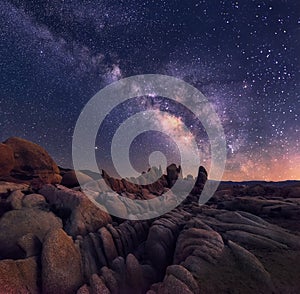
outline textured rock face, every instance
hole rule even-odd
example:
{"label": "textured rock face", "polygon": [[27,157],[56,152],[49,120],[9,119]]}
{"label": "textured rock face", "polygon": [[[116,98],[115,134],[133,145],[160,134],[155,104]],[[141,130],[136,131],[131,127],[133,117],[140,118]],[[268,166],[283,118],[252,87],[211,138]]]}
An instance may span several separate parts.
{"label": "textured rock face", "polygon": [[7,202],[11,204],[12,209],[21,209],[23,205],[22,206],[22,201],[24,197],[24,193],[21,192],[23,191],[17,190],[11,193],[7,199]]}
{"label": "textured rock face", "polygon": [[278,217],[288,219],[300,220],[299,206],[299,202],[295,199],[289,199],[287,200],[280,198],[269,199],[255,196],[249,197],[248,195],[243,197],[236,197],[231,200],[226,200],[219,203],[219,206],[229,210],[241,210],[245,211],[261,216],[274,218]]}
{"label": "textured rock face", "polygon": [[92,292],[92,293],[97,293],[110,294],[110,293],[109,289],[105,286],[105,284],[101,278],[96,274],[95,274],[91,277],[90,281]]}
{"label": "textured rock face", "polygon": [[27,209],[17,210],[13,210],[8,212],[4,214],[0,220],[0,258],[20,258],[24,257],[25,253],[18,245],[18,240],[25,235],[29,233],[33,234],[42,242],[45,236],[50,229],[62,227],[62,223],[60,219],[56,217],[53,213],[39,210],[35,209]]}
{"label": "textured rock face", "polygon": [[41,207],[45,207],[47,206],[45,198],[42,195],[38,194],[30,194],[25,196],[25,194],[20,190],[14,190],[9,196],[6,201],[10,205],[12,209],[18,210],[24,208],[22,207],[28,208]]}
{"label": "textured rock face", "polygon": [[174,257],[174,263],[179,264],[184,261],[189,257],[194,256],[200,257],[208,262],[214,262],[221,254],[223,250],[224,246],[223,240],[220,235],[216,232],[212,230],[208,230],[200,228],[189,228],[182,231],[177,241]]}
{"label": "textured rock face", "polygon": [[27,258],[29,259],[17,260],[16,261],[10,260],[4,260],[0,261],[0,293],[30,293],[34,294],[36,293],[40,293],[37,283],[38,279],[38,268],[37,263],[35,258]]}
{"label": "textured rock face", "polygon": [[0,176],[8,176],[13,168],[15,164],[14,153],[12,149],[8,146],[2,143],[0,143]]}
{"label": "textured rock face", "polygon": [[158,284],[152,286],[152,293],[178,293],[199,294],[200,292],[197,282],[191,273],[187,269],[182,266],[178,265],[172,265],[167,268],[165,277],[162,283]]}
{"label": "textured rock face", "polygon": [[55,188],[54,186],[46,185],[38,192],[44,196],[50,205],[51,205],[60,213],[64,220],[65,224],[64,228],[69,235],[74,236],[79,234],[84,235],[89,232],[93,232],[111,221],[111,217],[104,211],[94,205],[87,197],[87,196],[80,192],[74,191],[62,186]]}
{"label": "textured rock face", "polygon": [[261,285],[266,291],[271,290],[272,292],[275,290],[269,273],[266,270],[262,264],[255,255],[250,252],[242,247],[233,242],[229,240],[228,245],[232,251],[233,254],[235,258],[241,269],[247,272],[249,276],[258,281]]}
{"label": "textured rock face", "polygon": [[[4,144],[7,147],[11,149],[14,155],[14,164],[10,173],[10,175],[18,179],[27,180],[31,180],[34,178],[39,178],[45,183],[56,183],[60,182],[61,178],[59,174],[59,170],[56,164],[46,151],[40,146],[36,144],[26,140],[16,137],[12,137],[5,141]],[[9,159],[12,156],[8,156]]]}
{"label": "textured rock face", "polygon": [[42,285],[43,293],[73,293],[80,288],[83,282],[83,278],[81,264],[81,257],[79,251],[75,246],[71,238],[61,229],[51,230],[46,236],[43,244],[43,248],[41,260],[42,266]]}
{"label": "textured rock face", "polygon": [[2,181],[0,181],[0,194],[10,193],[11,191],[15,191],[17,190],[21,192],[22,191],[27,191],[29,189],[29,185],[27,184],[21,183],[17,183]]}
{"label": "textured rock face", "polygon": [[30,195],[26,195],[22,200],[22,204],[23,206],[28,208],[41,207],[46,206],[46,202],[45,197],[39,194],[28,194]]}

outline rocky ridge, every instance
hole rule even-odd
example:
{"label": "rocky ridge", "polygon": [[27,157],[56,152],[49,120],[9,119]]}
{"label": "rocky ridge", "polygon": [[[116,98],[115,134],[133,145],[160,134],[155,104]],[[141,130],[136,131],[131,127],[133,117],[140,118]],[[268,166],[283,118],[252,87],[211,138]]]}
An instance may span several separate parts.
{"label": "rocky ridge", "polygon": [[[212,199],[205,205],[199,206],[197,202],[207,177],[205,169],[200,167],[195,187],[185,201],[173,210],[155,219],[140,221],[124,220],[112,217],[91,202],[87,196],[77,187],[73,171],[59,171],[62,185],[52,184],[43,180],[36,184],[37,172],[16,177],[17,166],[6,173],[11,168],[0,156],[0,167],[8,167],[0,185],[0,293],[205,293],[298,293],[300,288],[300,230],[298,226],[300,215],[299,187],[279,188],[259,186],[247,187],[238,185],[233,187],[221,186]],[[181,168],[172,165],[166,175],[160,175],[157,183],[143,186],[141,177],[136,184],[125,179],[121,180],[110,177],[104,172],[102,180],[95,182],[105,192],[104,182],[109,184],[112,189],[124,197],[147,199],[158,196],[171,187],[174,181],[181,178]],[[91,182],[87,175],[83,175],[87,182]],[[36,164],[36,171],[43,170]],[[50,175],[53,167],[48,166]]]}

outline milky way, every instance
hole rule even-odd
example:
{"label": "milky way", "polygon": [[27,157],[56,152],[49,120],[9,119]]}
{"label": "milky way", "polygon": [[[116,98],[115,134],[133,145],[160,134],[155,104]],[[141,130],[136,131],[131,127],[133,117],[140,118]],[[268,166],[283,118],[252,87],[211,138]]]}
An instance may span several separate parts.
{"label": "milky way", "polygon": [[[159,1],[78,1],[35,1],[1,0],[0,5],[0,65],[1,71],[0,94],[0,140],[13,136],[20,136],[43,145],[59,164],[70,168],[72,164],[71,154],[72,136],[76,121],[82,109],[92,96],[105,86],[119,79],[138,74],[156,73],[178,77],[198,88],[214,106],[222,122],[227,140],[228,158],[224,179],[239,180],[262,179],[271,180],[300,179],[299,124],[300,102],[299,74],[300,30],[300,4],[299,0],[281,1]],[[132,114],[132,107],[121,108],[123,115],[115,111],[109,118],[111,126],[105,129],[104,137],[110,136],[122,117],[126,118]],[[180,109],[174,113],[173,121],[161,115],[160,123],[165,127],[177,125],[177,134],[185,135],[179,126],[185,115]],[[142,136],[136,146],[151,146],[147,149],[164,148],[169,140],[158,136],[156,143]],[[108,156],[100,147],[96,151],[100,158]],[[134,156],[144,161],[144,153],[139,154],[138,147]],[[163,104],[168,107],[167,101],[158,99],[159,108]],[[195,121],[190,128],[201,128]]]}

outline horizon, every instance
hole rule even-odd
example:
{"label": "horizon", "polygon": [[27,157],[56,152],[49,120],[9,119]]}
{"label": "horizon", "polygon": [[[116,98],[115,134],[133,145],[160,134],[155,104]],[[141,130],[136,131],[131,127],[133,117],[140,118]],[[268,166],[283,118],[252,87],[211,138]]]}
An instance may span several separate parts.
{"label": "horizon", "polygon": [[[271,179],[266,176],[264,177],[266,178],[240,178],[224,177],[224,174],[221,180],[223,182],[245,182],[249,181],[250,182],[254,181],[271,182],[275,182],[296,181],[300,181],[300,175],[298,179],[295,172],[295,177],[289,178],[284,178],[279,174],[277,179]],[[105,170],[110,176],[117,178],[123,178],[119,175],[114,173],[114,168],[112,172],[109,167],[105,169],[105,167],[99,167],[99,169],[98,170],[88,169],[78,170],[81,171],[88,171],[101,174],[101,170]],[[46,148],[46,150],[49,154],[54,160],[60,168],[67,169],[73,169],[72,162],[68,165],[66,165],[60,164],[59,160],[57,160],[53,154],[49,153],[49,152]],[[188,177],[186,176],[191,175],[195,178],[197,177],[197,173],[192,173],[186,172],[182,169],[183,177]],[[203,163],[198,166],[202,166],[201,165],[207,170],[208,174],[208,179],[211,180],[215,181],[217,179],[209,178],[209,168]],[[150,165],[149,165],[141,171],[140,174],[147,171],[150,167]],[[169,162],[169,164],[167,165],[173,164],[180,165],[180,163],[173,162]],[[166,167],[162,168],[163,172],[163,174],[166,174]],[[130,178],[134,175],[129,175],[126,177]],[[3,142],[9,138],[5,138],[5,139],[0,142]],[[45,146],[41,145],[41,146],[45,148]],[[225,175],[226,171],[226,169],[224,173]],[[10,137],[14,137],[16,136],[12,136]]]}
{"label": "horizon", "polygon": [[[272,182],[277,183],[281,182],[294,181],[300,181],[300,179],[282,179],[277,181],[271,180],[257,179],[253,178],[255,179],[246,180],[248,179],[243,180],[239,180],[235,181],[230,179],[223,179],[222,177],[221,182],[231,182],[235,183],[252,182]],[[81,172],[90,172],[95,173],[101,175],[101,171],[103,170],[110,176],[114,177],[114,176],[108,173],[105,169],[99,168],[99,170],[97,171],[93,170],[89,170],[83,169],[85,170],[78,170]],[[184,173],[186,172],[182,171],[183,175],[183,178],[186,178],[188,175],[192,175],[194,179],[198,176],[195,173],[195,175],[188,173]],[[59,165],[58,164],[59,168],[68,169],[73,169],[70,167],[64,167]],[[208,176],[208,180],[215,181],[216,181],[216,179],[210,178]],[[162,169],[163,174],[166,174],[166,169]],[[205,166],[203,164],[202,166],[207,170]],[[142,176],[142,173],[147,171],[147,169],[141,173]],[[126,178],[130,178],[132,176],[130,176]],[[121,178],[119,177],[115,176],[117,177],[115,178]],[[158,167],[156,166],[151,166],[154,167]]]}

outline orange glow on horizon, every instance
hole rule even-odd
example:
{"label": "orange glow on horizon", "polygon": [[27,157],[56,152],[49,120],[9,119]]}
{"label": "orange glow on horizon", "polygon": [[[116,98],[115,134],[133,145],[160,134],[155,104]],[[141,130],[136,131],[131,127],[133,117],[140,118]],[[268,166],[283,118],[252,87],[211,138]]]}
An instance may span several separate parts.
{"label": "orange glow on horizon", "polygon": [[230,166],[226,168],[223,176],[223,180],[230,181],[243,181],[254,180],[275,181],[296,180],[300,180],[300,155],[295,155],[288,158],[281,158],[279,159],[275,158],[257,161],[257,163],[253,157],[251,160],[245,160],[244,162],[240,162],[239,168],[234,168],[230,169]]}

